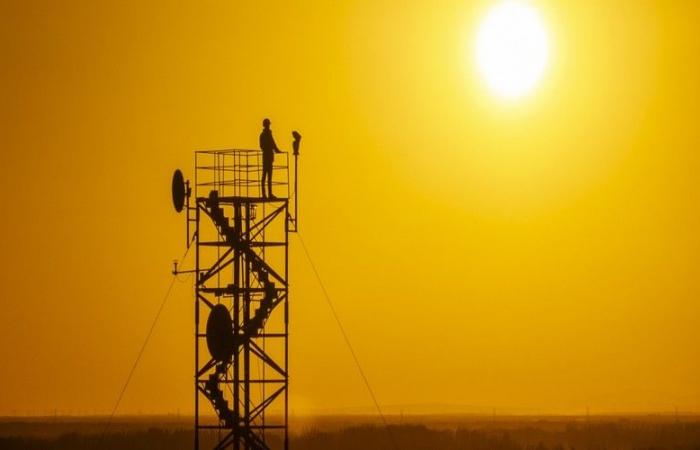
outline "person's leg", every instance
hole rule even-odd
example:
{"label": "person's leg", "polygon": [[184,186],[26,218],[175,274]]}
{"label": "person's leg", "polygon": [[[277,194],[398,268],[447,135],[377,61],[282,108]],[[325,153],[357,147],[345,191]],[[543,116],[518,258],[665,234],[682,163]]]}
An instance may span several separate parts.
{"label": "person's leg", "polygon": [[261,196],[264,198],[266,196],[265,193],[265,181],[267,176],[268,176],[267,172],[266,167],[267,166],[263,165],[262,175],[260,187],[261,192]]}
{"label": "person's leg", "polygon": [[272,180],[273,166],[271,161],[270,161],[268,162],[267,162],[264,169],[267,173],[268,192],[268,196],[269,198],[273,198],[274,197],[272,187]]}

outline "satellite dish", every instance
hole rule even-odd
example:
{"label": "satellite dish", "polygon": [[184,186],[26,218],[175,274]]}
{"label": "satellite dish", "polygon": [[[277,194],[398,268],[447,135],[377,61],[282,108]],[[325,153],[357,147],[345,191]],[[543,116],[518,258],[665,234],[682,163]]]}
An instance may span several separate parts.
{"label": "satellite dish", "polygon": [[234,350],[234,344],[233,323],[228,310],[223,304],[218,304],[212,308],[207,321],[206,332],[206,338],[208,350],[214,359],[221,362],[224,362],[230,359]]}
{"label": "satellite dish", "polygon": [[183,210],[186,195],[187,195],[184,177],[181,171],[178,169],[173,173],[172,184],[172,199],[175,210],[179,213]]}

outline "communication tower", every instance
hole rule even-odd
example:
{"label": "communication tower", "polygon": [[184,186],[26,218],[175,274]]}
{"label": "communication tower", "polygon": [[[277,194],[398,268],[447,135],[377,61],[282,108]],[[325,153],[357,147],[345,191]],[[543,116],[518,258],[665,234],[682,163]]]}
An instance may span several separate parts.
{"label": "communication tower", "polygon": [[[195,333],[194,344],[195,386],[194,409],[194,448],[249,450],[288,449],[289,313],[288,256],[289,233],[297,232],[297,164],[301,135],[293,132],[293,156],[286,153],[277,153],[273,169],[273,193],[278,197],[263,196],[261,177],[263,168],[261,151],[241,149],[195,151],[194,183],[187,182],[180,170],[175,171],[172,182],[173,203],[176,211],[186,211],[187,246],[194,245],[195,255],[194,269],[175,273],[194,272],[194,309]],[[290,162],[293,162],[293,177],[290,184]]]}

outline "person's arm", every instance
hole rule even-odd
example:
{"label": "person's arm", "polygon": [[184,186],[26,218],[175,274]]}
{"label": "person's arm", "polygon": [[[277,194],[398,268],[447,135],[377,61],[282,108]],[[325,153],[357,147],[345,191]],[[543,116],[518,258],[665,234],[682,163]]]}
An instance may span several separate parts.
{"label": "person's arm", "polygon": [[277,146],[272,135],[272,133],[270,133],[270,137],[273,149],[274,149],[275,153],[282,153],[282,152]]}

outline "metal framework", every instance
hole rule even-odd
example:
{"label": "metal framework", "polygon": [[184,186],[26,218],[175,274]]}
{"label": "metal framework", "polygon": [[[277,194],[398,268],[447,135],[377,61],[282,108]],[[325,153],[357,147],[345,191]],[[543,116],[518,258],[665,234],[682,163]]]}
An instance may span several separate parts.
{"label": "metal framework", "polygon": [[[195,175],[192,198],[187,200],[188,244],[195,244],[195,425],[194,449],[204,448],[245,450],[288,449],[288,328],[289,322],[288,251],[289,233],[296,231],[296,150],[294,156],[294,190],[290,197],[289,154],[278,154],[273,169],[273,189],[278,198],[264,198],[261,191],[262,157],[260,150],[236,150],[195,151]],[[233,332],[218,333],[212,315],[225,306]]]}

